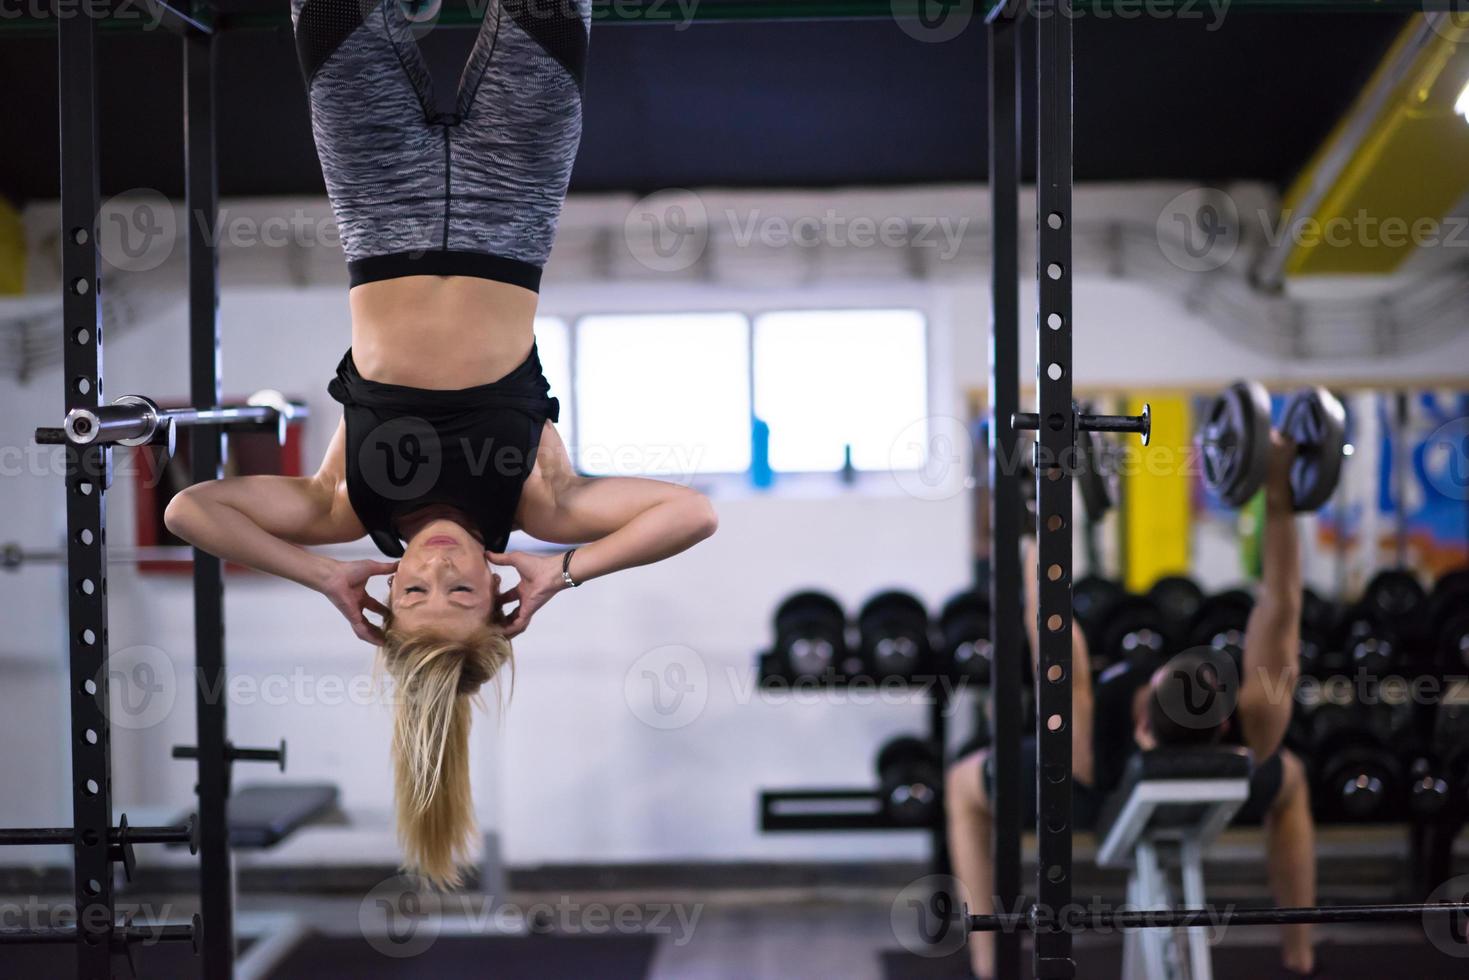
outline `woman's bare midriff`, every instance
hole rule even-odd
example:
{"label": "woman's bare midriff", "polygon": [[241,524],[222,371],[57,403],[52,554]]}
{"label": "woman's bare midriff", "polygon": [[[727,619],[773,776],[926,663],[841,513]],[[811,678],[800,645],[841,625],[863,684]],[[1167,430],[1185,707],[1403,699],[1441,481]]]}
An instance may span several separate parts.
{"label": "woman's bare midriff", "polygon": [[361,284],[350,290],[353,359],[361,376],[374,381],[424,389],[452,390],[490,383],[506,376],[524,361],[534,341],[534,323],[538,294],[514,285],[473,277],[412,276]]}

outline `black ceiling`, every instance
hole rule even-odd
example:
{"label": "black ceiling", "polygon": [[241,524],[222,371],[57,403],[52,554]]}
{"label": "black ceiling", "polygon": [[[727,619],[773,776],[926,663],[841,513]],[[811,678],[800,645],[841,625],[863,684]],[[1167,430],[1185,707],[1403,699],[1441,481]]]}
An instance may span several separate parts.
{"label": "black ceiling", "polygon": [[[597,26],[592,33],[585,134],[573,181],[575,190],[644,190],[666,186],[813,186],[971,181],[985,176],[985,42],[979,24],[948,44],[917,43],[890,21],[699,25],[681,31],[666,27]],[[1081,20],[1076,31],[1076,172],[1079,180],[1252,178],[1284,183],[1301,166],[1367,78],[1403,22],[1388,14],[1302,15],[1232,13],[1212,32],[1201,22]],[[218,43],[220,191],[228,196],[322,192],[292,40],[281,30],[226,33]],[[109,34],[99,41],[104,192],[147,185],[175,195],[182,191],[180,44],[171,34]],[[16,201],[56,196],[56,105],[53,39],[0,35],[0,83],[6,93],[0,191]],[[449,75],[472,39],[469,31],[436,30],[422,42],[433,66]],[[285,0],[239,0],[256,9],[284,8]]]}

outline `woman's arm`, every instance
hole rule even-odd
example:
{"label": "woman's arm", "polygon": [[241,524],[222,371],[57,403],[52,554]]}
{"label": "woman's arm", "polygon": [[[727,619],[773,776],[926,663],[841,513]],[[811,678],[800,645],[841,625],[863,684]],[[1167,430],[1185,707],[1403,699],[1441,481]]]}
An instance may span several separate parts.
{"label": "woman's arm", "polygon": [[1245,743],[1255,754],[1256,761],[1262,761],[1277,752],[1290,721],[1299,669],[1300,627],[1303,588],[1299,542],[1289,480],[1290,467],[1295,454],[1294,445],[1273,431],[1266,488],[1266,514],[1263,541],[1262,576],[1255,605],[1248,621],[1244,641],[1243,667],[1237,713]]}
{"label": "woman's arm", "polygon": [[[655,480],[635,478],[586,478],[575,473],[560,437],[548,422],[543,436],[535,470],[524,489],[518,516],[521,527],[537,539],[558,544],[580,544],[569,569],[577,584],[625,569],[649,564],[674,556],[714,534],[718,519],[707,497],[689,488]],[[512,553],[507,555],[491,554],[491,561],[516,567],[523,581],[505,594],[503,602],[521,602],[507,625],[512,637],[522,631],[535,611],[564,586],[561,557]]]}
{"label": "woman's arm", "polygon": [[212,555],[299,583],[327,595],[352,624],[355,634],[371,643],[380,640],[375,627],[361,616],[363,607],[382,611],[364,589],[368,577],[391,570],[391,562],[341,562],[307,551],[302,545],[347,542],[363,536],[363,527],[337,491],[344,464],[345,427],[340,423],[320,469],[311,478],[264,475],[227,478],[193,485],[175,495],[165,512],[165,524],[171,532]]}

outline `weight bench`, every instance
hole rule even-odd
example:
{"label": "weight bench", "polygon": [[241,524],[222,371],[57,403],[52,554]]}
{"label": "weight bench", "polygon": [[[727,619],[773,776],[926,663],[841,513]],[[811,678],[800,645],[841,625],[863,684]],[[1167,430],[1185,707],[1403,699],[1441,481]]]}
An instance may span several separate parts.
{"label": "weight bench", "polygon": [[338,788],[330,784],[287,784],[283,785],[250,785],[236,790],[229,799],[229,838],[231,847],[239,849],[266,849],[278,844],[297,830],[316,821],[337,808]]}
{"label": "weight bench", "polygon": [[338,803],[338,788],[330,784],[304,784],[266,784],[241,786],[230,795],[228,806],[230,847],[234,849],[267,849],[280,843],[296,831],[335,811]]}
{"label": "weight bench", "polygon": [[[1168,873],[1176,867],[1180,875],[1183,906],[1203,909],[1205,901],[1202,852],[1228,824],[1248,796],[1252,762],[1250,755],[1226,747],[1158,749],[1130,757],[1119,785],[1102,808],[1097,824],[1098,866],[1129,869],[1126,903],[1140,910],[1174,906]],[[1204,926],[1181,930],[1136,929],[1125,932],[1122,980],[1212,980],[1212,966]],[[1180,942],[1188,948],[1185,965]]]}

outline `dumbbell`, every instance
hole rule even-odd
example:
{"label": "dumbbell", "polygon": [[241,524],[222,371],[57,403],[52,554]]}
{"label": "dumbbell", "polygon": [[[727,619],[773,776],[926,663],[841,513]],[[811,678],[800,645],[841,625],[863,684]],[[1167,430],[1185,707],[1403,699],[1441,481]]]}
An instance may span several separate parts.
{"label": "dumbbell", "polygon": [[[1241,507],[1259,491],[1267,475],[1270,448],[1271,406],[1269,393],[1259,382],[1237,381],[1211,403],[1197,437],[1202,460],[1204,481],[1209,490],[1229,506]],[[1291,463],[1290,480],[1293,508],[1299,512],[1317,510],[1329,500],[1338,485],[1345,451],[1346,414],[1338,398],[1320,386],[1298,390],[1286,401],[1279,428],[1295,445],[1295,457]]]}
{"label": "dumbbell", "polygon": [[1109,605],[1098,628],[1100,647],[1098,651],[1105,666],[1125,661],[1136,666],[1152,669],[1162,665],[1168,650],[1164,615],[1152,600],[1144,596],[1127,595]]}
{"label": "dumbbell", "polygon": [[780,604],[774,618],[776,640],[771,654],[774,672],[791,680],[829,677],[834,674],[849,672],[849,651],[846,636],[847,625],[844,611],[839,602],[828,594],[816,591],[804,591],[792,595]]}
{"label": "dumbbell", "polygon": [[1439,670],[1449,675],[1469,673],[1469,569],[1460,569],[1442,575],[1434,586],[1427,605],[1427,635],[1432,646],[1433,659]]}
{"label": "dumbbell", "polygon": [[1364,671],[1370,677],[1379,677],[1399,669],[1401,662],[1401,646],[1397,633],[1379,615],[1360,603],[1345,609],[1336,627],[1331,647],[1340,654],[1343,666],[1350,672]]}
{"label": "dumbbell", "polygon": [[1168,575],[1158,579],[1147,592],[1147,597],[1159,609],[1171,640],[1176,645],[1186,642],[1188,626],[1205,600],[1205,594],[1202,588],[1195,580],[1183,575]]}
{"label": "dumbbell", "polygon": [[1317,808],[1325,818],[1349,822],[1379,822],[1395,819],[1402,798],[1403,766],[1391,748],[1373,728],[1361,705],[1327,702],[1318,706],[1312,714],[1312,755],[1317,764],[1316,794]]}
{"label": "dumbbell", "polygon": [[1302,592],[1302,608],[1300,628],[1300,661],[1302,674],[1322,678],[1342,672],[1346,667],[1344,659],[1332,651],[1332,629],[1341,615],[1334,604],[1321,597],[1308,587]]}
{"label": "dumbbell", "polygon": [[1384,569],[1375,574],[1368,584],[1359,604],[1392,631],[1394,635],[1409,645],[1426,635],[1425,625],[1428,594],[1414,573],[1405,569]]}
{"label": "dumbbell", "polygon": [[1092,672],[1096,674],[1106,667],[1108,662],[1102,653],[1103,647],[1101,628],[1106,622],[1108,608],[1128,595],[1126,589],[1119,582],[1093,574],[1089,574],[1074,582],[1072,593],[1073,614],[1076,624],[1080,626],[1089,646]]}
{"label": "dumbbell", "polygon": [[953,675],[980,685],[989,685],[992,674],[993,655],[990,634],[990,605],[988,599],[980,593],[970,590],[956,594],[946,602],[940,613],[940,632],[942,636],[941,656]]}
{"label": "dumbbell", "polygon": [[864,672],[875,678],[895,677],[910,678],[930,670],[932,657],[929,633],[929,621],[927,609],[919,599],[907,592],[892,590],[879,593],[867,601],[860,610],[857,624],[860,637],[860,655]]}
{"label": "dumbbell", "polygon": [[1233,588],[1210,596],[1203,601],[1189,624],[1187,632],[1187,645],[1191,647],[1208,647],[1228,654],[1235,659],[1236,665],[1242,667],[1245,635],[1249,618],[1254,606],[1254,599],[1247,591]]}
{"label": "dumbbell", "polygon": [[940,757],[933,744],[916,736],[906,735],[893,738],[881,747],[876,762],[880,797],[884,814],[895,824],[907,827],[930,826],[938,816],[939,794],[943,775]]}
{"label": "dumbbell", "polygon": [[1434,756],[1426,754],[1416,754],[1409,763],[1408,774],[1408,810],[1415,821],[1424,822],[1436,819],[1447,810],[1451,799],[1451,787],[1449,773]]}

